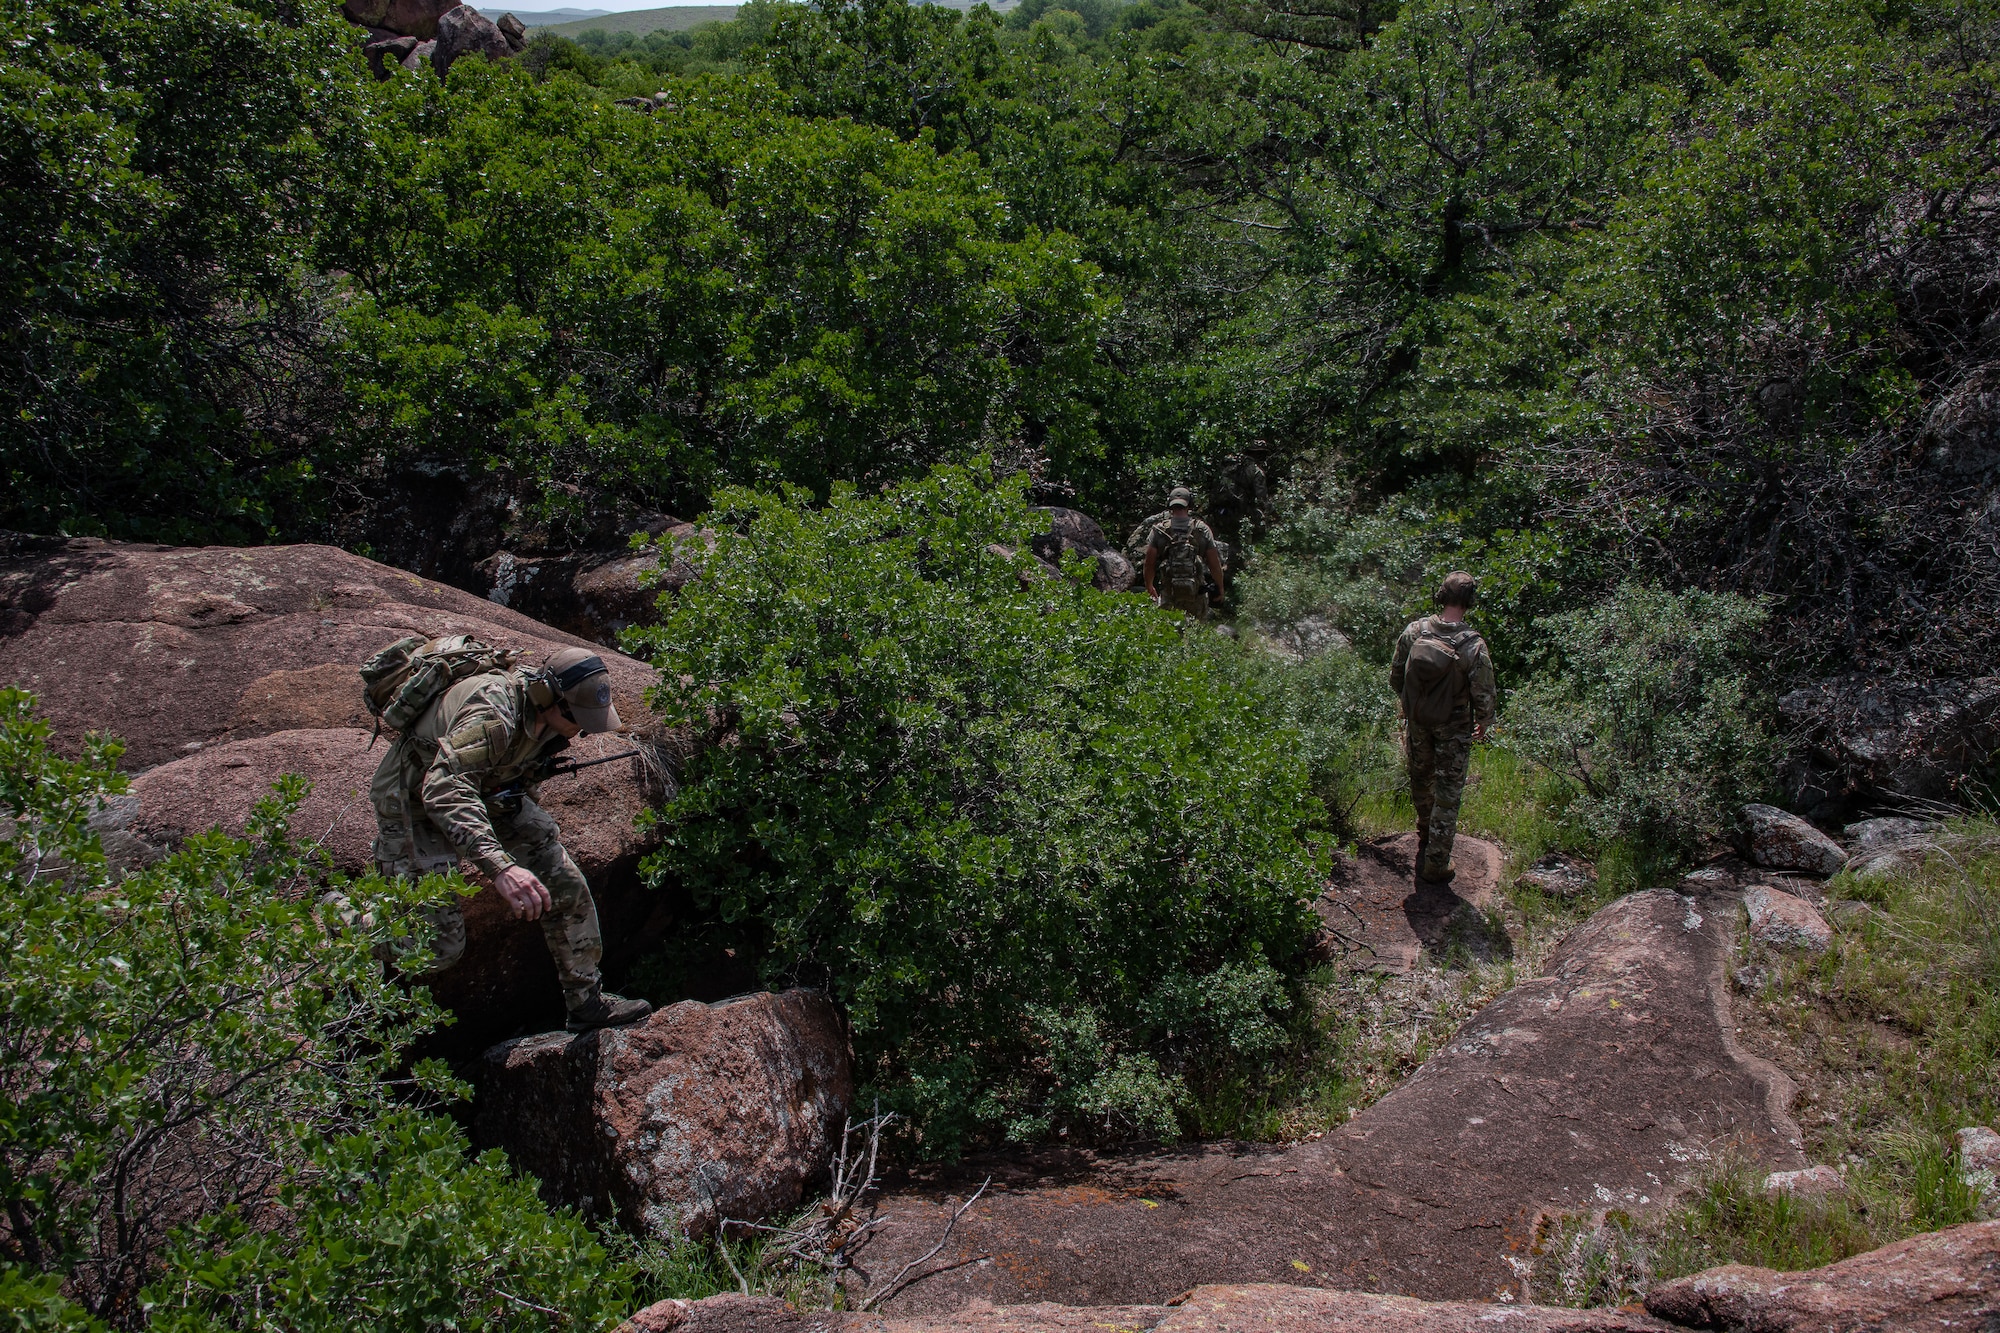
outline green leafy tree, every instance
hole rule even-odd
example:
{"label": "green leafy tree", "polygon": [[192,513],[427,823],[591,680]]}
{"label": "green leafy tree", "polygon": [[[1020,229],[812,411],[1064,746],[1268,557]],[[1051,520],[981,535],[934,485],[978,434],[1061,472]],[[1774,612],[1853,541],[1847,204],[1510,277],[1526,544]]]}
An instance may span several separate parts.
{"label": "green leafy tree", "polygon": [[1234,647],[1134,598],[1095,592],[1081,569],[1037,578],[1022,551],[1035,525],[1022,500],[1022,482],[949,467],[870,497],[840,486],[822,509],[805,493],[724,492],[710,521],[720,532],[712,550],[690,552],[701,573],[636,642],[664,671],[654,703],[674,723],[723,727],[727,739],[700,752],[665,810],[652,872],[686,882],[720,917],[755,935],[768,977],[824,985],[845,1004],[871,1088],[915,1120],[924,1152],[945,1155],[990,1138],[1169,1136],[1205,1084],[1284,1043],[1283,1017],[1319,880],[1308,776],[1288,733],[1262,719],[1258,693],[1237,675]]}
{"label": "green leafy tree", "polygon": [[1773,749],[1758,678],[1765,607],[1737,596],[1694,592],[1674,594],[1629,583],[1597,605],[1539,622],[1548,646],[1539,676],[1509,695],[1504,716],[1504,743],[1576,785],[1570,815],[1598,840],[1626,839],[1651,870],[1670,870],[1720,840],[1733,827],[1740,804],[1758,798],[1768,780]]}
{"label": "green leafy tree", "polygon": [[321,291],[305,259],[320,220],[318,174],[324,135],[344,124],[359,77],[348,28],[329,11],[255,0],[63,1],[7,0],[0,13],[0,235],[0,454],[7,482],[0,527],[179,540],[254,540],[309,517],[316,449],[340,417]]}

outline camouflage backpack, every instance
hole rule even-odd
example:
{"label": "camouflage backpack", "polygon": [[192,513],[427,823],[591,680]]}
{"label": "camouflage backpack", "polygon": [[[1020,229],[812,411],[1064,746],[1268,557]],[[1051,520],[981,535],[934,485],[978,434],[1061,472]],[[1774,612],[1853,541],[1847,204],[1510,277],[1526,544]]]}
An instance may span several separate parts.
{"label": "camouflage backpack", "polygon": [[1157,565],[1168,584],[1181,588],[1198,588],[1202,582],[1201,560],[1195,546],[1196,523],[1191,517],[1179,520],[1170,519],[1156,530],[1165,537],[1166,547]]}
{"label": "camouflage backpack", "polygon": [[1469,629],[1447,636],[1427,624],[1412,644],[1406,664],[1402,696],[1406,718],[1413,724],[1428,727],[1440,727],[1450,722],[1457,709],[1470,696],[1470,678],[1467,664],[1458,650],[1475,632]]}
{"label": "camouflage backpack", "polygon": [[455,683],[472,676],[509,670],[520,657],[514,650],[496,649],[462,634],[437,638],[407,637],[372,655],[360,668],[367,710],[377,719],[377,732],[383,727],[403,733]]}

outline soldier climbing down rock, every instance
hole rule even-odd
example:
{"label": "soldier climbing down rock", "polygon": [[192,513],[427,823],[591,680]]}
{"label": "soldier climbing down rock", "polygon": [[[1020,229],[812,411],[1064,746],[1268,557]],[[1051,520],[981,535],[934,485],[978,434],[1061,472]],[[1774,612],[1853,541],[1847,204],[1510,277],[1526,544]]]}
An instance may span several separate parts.
{"label": "soldier climbing down rock", "polygon": [[1218,598],[1226,588],[1224,570],[1216,542],[1207,525],[1191,516],[1192,492],[1185,488],[1175,488],[1170,494],[1165,518],[1153,526],[1142,561],[1146,591],[1161,605],[1178,608],[1197,621],[1207,620],[1210,599],[1204,585],[1212,579]]}
{"label": "soldier climbing down rock", "polygon": [[1419,841],[1417,875],[1419,882],[1442,887],[1452,880],[1451,855],[1472,743],[1484,737],[1496,711],[1496,693],[1492,661],[1482,637],[1464,621],[1476,597],[1476,583],[1470,574],[1458,570],[1446,576],[1435,595],[1438,613],[1411,623],[1398,639],[1390,674],[1390,687],[1399,697],[1406,728],[1406,754]]}
{"label": "soldier climbing down rock", "polygon": [[[376,655],[361,668],[371,712],[401,733],[378,767],[369,791],[378,821],[374,858],[383,875],[410,877],[453,869],[463,856],[488,876],[519,919],[539,920],[562,987],[571,1032],[631,1023],[650,1014],[650,1004],[603,993],[598,968],[603,946],[594,900],[583,874],[562,844],[557,823],[535,800],[543,768],[574,736],[618,731],[622,724],[612,704],[608,671],[600,657],[580,648],[560,649],[539,669],[517,668],[512,655],[462,637],[430,640],[406,639]],[[464,921],[456,898],[433,909],[432,973],[456,965],[467,947]]]}

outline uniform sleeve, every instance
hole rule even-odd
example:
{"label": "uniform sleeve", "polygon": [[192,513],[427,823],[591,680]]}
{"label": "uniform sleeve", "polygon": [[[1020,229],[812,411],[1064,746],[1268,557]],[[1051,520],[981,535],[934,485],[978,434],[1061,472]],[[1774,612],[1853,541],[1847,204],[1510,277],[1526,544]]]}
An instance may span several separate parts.
{"label": "uniform sleeve", "polygon": [[1414,637],[1414,626],[1410,626],[1399,636],[1393,656],[1389,681],[1391,691],[1399,697],[1402,695],[1408,659]]}
{"label": "uniform sleeve", "polygon": [[475,706],[461,714],[450,732],[440,739],[436,755],[425,775],[422,796],[426,817],[444,833],[460,854],[492,878],[515,863],[503,848],[492,825],[481,790],[480,776],[508,751],[513,735],[507,720],[493,710]]}
{"label": "uniform sleeve", "polygon": [[1470,696],[1476,722],[1489,725],[1495,716],[1497,705],[1497,692],[1494,669],[1486,643],[1482,637],[1475,641],[1469,673]]}

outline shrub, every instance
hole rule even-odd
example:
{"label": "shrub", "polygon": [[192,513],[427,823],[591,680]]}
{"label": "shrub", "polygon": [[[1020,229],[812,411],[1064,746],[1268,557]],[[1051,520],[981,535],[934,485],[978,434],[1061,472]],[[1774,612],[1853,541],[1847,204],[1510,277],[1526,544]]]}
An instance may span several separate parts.
{"label": "shrub", "polygon": [[1307,774],[1290,733],[1266,720],[1233,646],[1131,597],[1092,590],[1082,567],[1039,579],[1023,552],[1033,529],[1019,479],[996,483],[974,470],[949,468],[870,498],[840,486],[822,509],[804,493],[725,492],[708,522],[721,532],[712,551],[693,553],[701,574],[635,642],[664,672],[654,703],[673,723],[723,726],[728,738],[693,759],[650,871],[680,878],[722,918],[758,934],[767,978],[821,983],[846,1005],[871,1091],[912,1118],[927,1154],[951,1154],[975,1139],[1073,1132],[1101,1139],[1170,1133],[1209,1074],[1266,1052],[1290,997],[1281,976],[1305,943],[1317,879]]}
{"label": "shrub", "polygon": [[1752,679],[1766,613],[1758,603],[1727,594],[1674,593],[1628,584],[1597,605],[1535,622],[1546,641],[1538,675],[1507,699],[1505,743],[1577,786],[1568,814],[1599,840],[1625,839],[1653,866],[1691,856],[1722,835],[1739,804],[1757,795],[1772,745]]}
{"label": "shrub", "polygon": [[274,1190],[317,1131],[353,1125],[387,1102],[400,1045],[438,1017],[427,995],[394,985],[372,953],[412,904],[442,889],[435,880],[417,888],[373,881],[349,887],[350,898],[384,925],[352,932],[325,918],[310,894],[318,867],[290,840],[288,824],[305,787],[294,777],[258,806],[245,839],[199,834],[176,853],[122,878],[107,862],[87,821],[105,800],[125,790],[114,743],[93,738],[74,762],[56,754],[27,694],[7,688],[0,691],[0,865],[7,909],[0,918],[0,1183],[9,1222],[0,1233],[0,1261],[65,1277],[70,1294],[94,1314],[129,1324],[133,1297],[170,1230],[219,1205],[234,1205],[251,1221],[266,1216]]}
{"label": "shrub", "polygon": [[420,1333],[451,1328],[472,1333],[544,1333],[549,1330],[609,1328],[630,1311],[631,1269],[613,1263],[574,1212],[551,1212],[537,1199],[535,1181],[514,1176],[497,1149],[469,1158],[465,1136],[452,1122],[405,1109],[391,1113],[359,1132],[320,1143],[313,1153],[311,1171],[282,1195],[290,1226],[283,1232],[254,1230],[233,1210],[188,1236],[170,1258],[168,1274],[146,1293],[154,1333],[339,1333],[361,1327],[381,1333]]}

